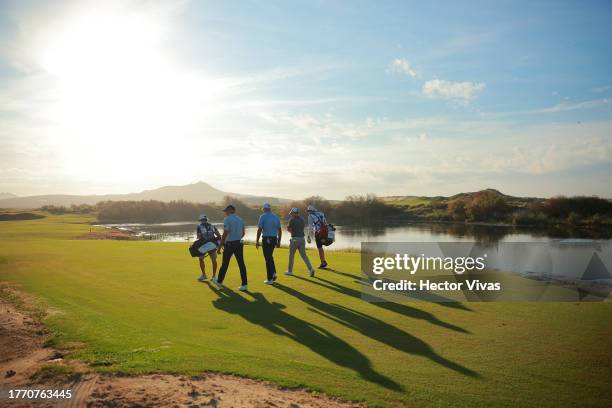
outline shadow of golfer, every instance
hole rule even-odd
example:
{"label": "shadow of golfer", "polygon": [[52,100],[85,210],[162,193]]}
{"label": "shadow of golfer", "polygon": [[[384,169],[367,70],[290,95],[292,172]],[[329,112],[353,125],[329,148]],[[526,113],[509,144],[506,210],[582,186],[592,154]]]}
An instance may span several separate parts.
{"label": "shadow of golfer", "polygon": [[220,296],[212,302],[214,307],[225,312],[237,315],[252,323],[260,326],[275,334],[287,337],[307,347],[311,350],[335,364],[355,371],[365,380],[378,384],[390,390],[403,391],[403,387],[391,379],[377,372],[373,369],[369,359],[349,344],[323,328],[296,317],[284,311],[285,306],[275,302],[270,303],[261,293],[247,293],[253,300],[248,299],[234,292],[227,290],[220,291],[210,286]]}
{"label": "shadow of golfer", "polygon": [[462,366],[439,355],[426,343],[414,336],[409,334],[402,330],[379,319],[341,305],[321,301],[287,286],[277,284],[276,287],[282,291],[302,301],[310,306],[310,310],[358,332],[370,338],[400,351],[411,354],[420,355],[448,368],[467,376],[474,377],[480,377],[475,371]]}
{"label": "shadow of golfer", "polygon": [[[403,304],[391,302],[369,302],[374,306],[413,318],[427,321],[432,324],[454,331],[464,333],[470,333],[469,331],[453,324],[442,321],[432,314],[428,312]],[[361,291],[347,287],[326,279],[319,277],[312,279],[308,279],[297,276],[293,277],[348,296],[357,298],[361,298]]]}

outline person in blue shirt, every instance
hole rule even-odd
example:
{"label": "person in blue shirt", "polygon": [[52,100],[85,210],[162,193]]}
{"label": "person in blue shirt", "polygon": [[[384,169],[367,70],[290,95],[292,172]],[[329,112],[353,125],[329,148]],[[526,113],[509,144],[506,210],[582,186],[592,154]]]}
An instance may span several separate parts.
{"label": "person in blue shirt", "polygon": [[224,288],[222,284],[226,274],[232,256],[235,256],[240,270],[241,282],[240,291],[247,291],[247,271],[244,260],[243,249],[244,245],[242,239],[245,234],[245,225],[242,219],[235,214],[236,210],[231,203],[223,210],[226,216],[224,219],[224,229],[221,240],[219,252],[223,246],[223,251],[222,264],[219,271],[218,279],[211,281],[220,288]]}
{"label": "person in blue shirt", "polygon": [[263,235],[263,241],[262,245],[264,258],[266,263],[267,278],[264,283],[269,284],[273,284],[277,277],[276,272],[275,264],[273,256],[274,249],[280,247],[282,232],[280,220],[278,216],[272,213],[270,204],[266,202],[263,206],[263,214],[259,217],[256,241],[256,249],[258,249],[260,245],[260,239]]}

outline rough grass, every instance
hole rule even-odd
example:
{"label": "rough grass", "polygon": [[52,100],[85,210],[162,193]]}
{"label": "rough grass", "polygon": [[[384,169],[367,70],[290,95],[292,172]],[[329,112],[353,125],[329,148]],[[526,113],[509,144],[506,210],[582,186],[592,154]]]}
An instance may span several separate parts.
{"label": "rough grass", "polygon": [[432,200],[426,197],[411,197],[402,199],[394,200],[390,200],[388,203],[392,205],[403,207],[409,207],[422,206],[429,205]]}
{"label": "rough grass", "polygon": [[76,380],[80,375],[77,373],[69,366],[57,364],[46,364],[31,377],[31,380],[39,382],[50,382],[48,381],[68,382],[72,380]]}
{"label": "rough grass", "polygon": [[[89,231],[88,217],[68,215],[28,221],[2,222],[0,230],[0,279],[18,284],[24,290],[39,297],[56,310],[45,322],[55,332],[55,344],[87,344],[74,350],[71,357],[85,360],[98,370],[131,373],[161,372],[195,374],[208,370],[231,373],[269,380],[287,387],[306,387],[348,399],[366,401],[372,405],[449,406],[608,406],[611,398],[612,306],[606,303],[468,303],[464,304],[392,303],[369,304],[360,299],[359,254],[334,252],[328,260],[335,270],[320,272],[316,279],[308,278],[299,259],[294,279],[281,275],[279,287],[266,287],[263,256],[252,247],[245,248],[251,293],[239,293],[236,265],[231,266],[226,282],[230,290],[220,292],[197,281],[197,262],[188,256],[186,243],[167,243],[140,241],[89,241],[72,239]],[[284,270],[287,252],[282,248],[275,253],[279,272]]]}

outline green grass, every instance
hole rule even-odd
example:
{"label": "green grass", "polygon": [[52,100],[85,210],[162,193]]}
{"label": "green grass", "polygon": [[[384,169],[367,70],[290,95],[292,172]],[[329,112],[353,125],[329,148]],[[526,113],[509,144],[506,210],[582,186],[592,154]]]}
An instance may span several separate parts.
{"label": "green grass", "polygon": [[402,207],[413,207],[421,205],[424,206],[430,204],[432,200],[427,197],[412,197],[408,198],[402,199],[397,200],[389,201],[389,204]]}
{"label": "green grass", "polygon": [[[234,262],[225,281],[230,289],[221,293],[197,281],[197,262],[188,256],[187,244],[138,241],[88,241],[71,239],[89,231],[88,218],[79,216],[50,216],[42,220],[0,222],[0,278],[44,300],[54,311],[45,322],[55,332],[54,344],[86,343],[84,348],[76,348],[70,356],[88,361],[97,370],[132,373],[162,372],[196,374],[206,370],[231,373],[269,380],[287,387],[302,386],[348,399],[366,401],[372,405],[449,406],[608,406],[611,398],[612,306],[608,303],[477,303],[453,304],[412,303],[402,304],[370,304],[360,300],[359,254],[334,252],[329,260],[335,271],[320,272],[317,279],[307,278],[299,259],[295,278],[280,277],[280,287],[264,286],[264,258],[251,246],[246,248],[251,294],[235,292],[239,282]],[[275,251],[279,271],[285,270],[286,248]]]}

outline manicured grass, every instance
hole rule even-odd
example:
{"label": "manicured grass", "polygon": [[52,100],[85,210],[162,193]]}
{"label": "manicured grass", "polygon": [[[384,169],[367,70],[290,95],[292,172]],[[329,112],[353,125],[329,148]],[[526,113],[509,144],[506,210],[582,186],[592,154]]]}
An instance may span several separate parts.
{"label": "manicured grass", "polygon": [[[54,330],[56,344],[85,343],[72,354],[101,370],[133,373],[164,372],[195,374],[207,370],[233,373],[269,380],[285,386],[303,386],[341,397],[386,406],[402,404],[413,406],[608,406],[611,400],[612,306],[608,303],[476,303],[454,304],[411,303],[366,303],[360,299],[359,254],[334,252],[329,259],[334,271],[319,271],[317,278],[308,278],[299,258],[294,279],[280,274],[279,287],[265,286],[264,257],[251,246],[245,248],[251,293],[237,293],[238,271],[233,262],[226,281],[229,290],[221,292],[197,281],[197,262],[188,256],[187,244],[137,241],[85,241],[71,238],[89,232],[88,218],[76,216],[50,216],[42,220],[0,222],[0,280],[9,281],[42,298],[54,311],[45,322]],[[285,271],[286,248],[275,251],[279,272]]]}

